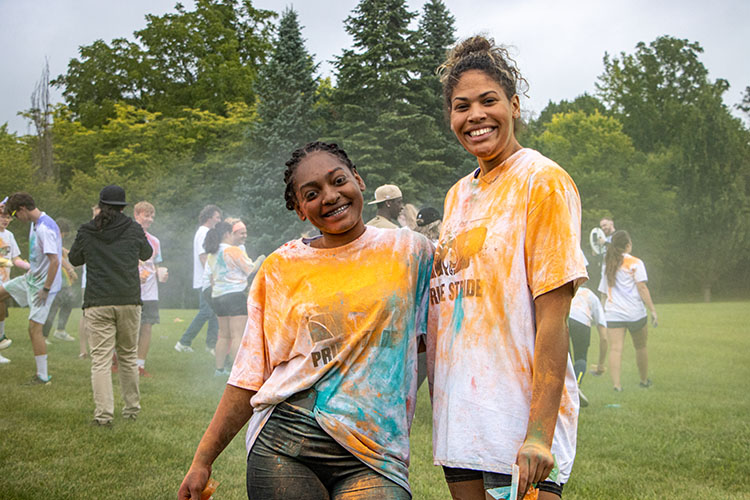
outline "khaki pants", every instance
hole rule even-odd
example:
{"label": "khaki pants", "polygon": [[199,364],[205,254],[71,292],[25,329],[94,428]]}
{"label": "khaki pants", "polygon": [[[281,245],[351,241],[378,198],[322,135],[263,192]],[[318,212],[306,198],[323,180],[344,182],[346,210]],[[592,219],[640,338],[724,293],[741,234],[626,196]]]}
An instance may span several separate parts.
{"label": "khaki pants", "polygon": [[118,371],[122,395],[124,401],[123,416],[137,415],[140,411],[139,376],[136,363],[137,343],[140,325],[141,305],[119,305],[117,306],[97,306],[84,309],[85,327],[88,335],[91,355],[92,385],[95,408],[94,419],[102,423],[112,421],[114,412],[114,404],[111,369],[113,352],[117,353],[119,367]]}

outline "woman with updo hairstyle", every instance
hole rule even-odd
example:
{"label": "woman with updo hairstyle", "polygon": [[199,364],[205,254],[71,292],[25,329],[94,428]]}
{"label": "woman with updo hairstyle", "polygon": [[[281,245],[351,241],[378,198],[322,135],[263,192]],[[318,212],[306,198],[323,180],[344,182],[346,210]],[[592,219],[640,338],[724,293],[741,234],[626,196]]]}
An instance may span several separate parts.
{"label": "woman with updo hairstyle", "polygon": [[430,276],[434,247],[425,237],[406,228],[384,229],[365,225],[362,217],[365,183],[345,151],[333,143],[313,142],[293,151],[284,174],[286,207],[304,221],[309,221],[321,234],[289,241],[266,258],[252,283],[247,304],[248,317],[242,341],[224,393],[215,414],[200,443],[179,492],[179,499],[199,498],[211,472],[211,463],[247,422],[247,497],[265,500],[409,500],[409,431],[416,403],[418,341],[426,331]]}
{"label": "woman with updo hairstyle", "polygon": [[553,161],[520,145],[515,135],[520,114],[519,95],[527,86],[508,50],[479,35],[459,42],[439,69],[450,127],[463,147],[477,159],[478,167],[457,182],[446,195],[443,221],[432,274],[428,342],[428,362],[433,400],[433,450],[435,463],[442,465],[453,498],[484,500],[510,486],[514,465],[518,466],[520,499],[535,482],[541,499],[561,498],[563,484],[568,480],[574,460],[579,399],[573,367],[568,356],[568,335],[566,319],[574,292],[587,277],[580,241],[581,210],[578,190],[569,175]]}
{"label": "woman with updo hairstyle", "polygon": [[652,323],[655,327],[658,323],[658,317],[647,286],[647,276],[644,262],[629,254],[632,250],[632,242],[628,231],[618,230],[612,236],[611,242],[608,246],[602,271],[602,278],[599,285],[599,291],[602,295],[606,320],[609,349],[609,367],[614,389],[617,393],[623,390],[621,383],[621,362],[626,328],[630,333],[636,353],[636,363],[639,371],[641,388],[648,388],[653,384],[648,377],[648,354],[647,350],[648,324],[647,308],[651,311]]}

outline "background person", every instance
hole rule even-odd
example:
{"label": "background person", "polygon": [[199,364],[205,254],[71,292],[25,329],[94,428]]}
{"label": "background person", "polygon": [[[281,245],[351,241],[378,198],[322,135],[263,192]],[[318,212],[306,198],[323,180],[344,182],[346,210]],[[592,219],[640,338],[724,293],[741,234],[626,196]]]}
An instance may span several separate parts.
{"label": "background person", "polygon": [[199,310],[194,318],[180,339],[175,345],[175,349],[179,352],[193,352],[191,344],[202,328],[208,322],[206,342],[206,348],[213,356],[215,352],[215,346],[217,341],[218,325],[217,318],[203,292],[205,290],[203,278],[206,256],[204,245],[205,238],[208,231],[221,221],[222,215],[221,210],[215,205],[206,205],[199,214],[199,221],[200,225],[194,236],[193,245],[193,288],[199,291]]}
{"label": "background person", "polygon": [[149,350],[153,324],[159,324],[158,282],[164,282],[168,279],[167,268],[157,266],[163,261],[160,240],[148,232],[155,218],[155,207],[147,201],[141,201],[134,206],[134,220],[140,224],[153,251],[151,257],[144,261],[139,261],[139,273],[141,285],[141,299],[143,303],[141,314],[141,321],[138,339],[137,362],[139,376],[150,377],[150,373],[145,368],[146,360]]}
{"label": "background person", "polygon": [[[441,69],[445,104],[452,130],[463,147],[478,159],[478,168],[457,182],[446,195],[443,225],[432,274],[428,359],[432,364],[434,460],[443,467],[452,497],[467,500],[484,500],[486,490],[509,486],[514,462],[519,466],[519,497],[534,483],[539,484],[539,499],[560,498],[563,484],[569,479],[574,459],[579,401],[574,372],[568,355],[569,341],[565,321],[575,289],[587,277],[580,245],[581,208],[577,188],[564,169],[534,150],[525,149],[517,142],[515,121],[521,117],[517,86],[525,82],[506,50],[479,36],[464,40],[453,49]],[[556,457],[559,468],[558,482],[547,480]]]}
{"label": "background person", "polygon": [[[10,280],[10,274],[12,266],[16,266],[25,271],[29,270],[29,264],[20,258],[20,250],[13,234],[7,228],[12,219],[9,213],[5,209],[5,202],[7,198],[0,205],[0,287]],[[11,299],[7,298],[4,300],[0,300],[0,350],[8,349],[13,341],[5,336],[5,320],[8,314],[8,305]],[[10,359],[0,355],[0,364],[5,364],[10,363]]]}
{"label": "background person", "polygon": [[[66,327],[71,313],[75,304],[76,298],[73,290],[72,285],[78,278],[75,268],[71,265],[68,259],[68,249],[63,246],[62,251],[62,264],[61,266],[62,278],[61,288],[52,304],[46,321],[43,327],[43,335],[47,344],[51,344],[48,338],[56,319],[57,319],[57,326],[53,335],[56,339],[64,341],[75,341],[75,338],[66,331]],[[65,219],[60,219],[57,221],[60,232],[63,243],[70,231],[70,223]]]}
{"label": "background person", "polygon": [[205,249],[208,254],[207,266],[210,270],[212,287],[211,302],[219,323],[218,340],[216,344],[216,366],[215,375],[229,375],[225,369],[226,357],[230,355],[230,365],[234,360],[238,350],[247,319],[247,295],[248,277],[258,268],[264,257],[259,257],[256,262],[249,258],[243,248],[247,235],[246,225],[236,218],[233,224],[226,222],[220,222],[206,236]]}
{"label": "background person", "polygon": [[[598,375],[602,374],[607,352],[607,336],[605,315],[598,297],[595,292],[586,287],[582,286],[577,291],[572,301],[568,320],[569,334],[571,341],[575,375],[579,388],[587,368],[587,358],[590,341],[591,326],[596,325],[599,333],[599,354],[598,363],[594,368],[594,374]],[[580,390],[579,395],[581,402],[581,406],[588,406],[588,400]]]}
{"label": "background person", "polygon": [[290,241],[267,257],[252,284],[248,305],[249,316],[243,340],[226,389],[213,418],[196,451],[193,462],[179,490],[179,499],[198,498],[211,473],[211,464],[248,420],[248,498],[268,500],[293,499],[322,500],[408,499],[408,434],[415,403],[417,335],[424,331],[432,247],[424,237],[407,229],[393,231],[365,226],[362,217],[364,183],[344,151],[333,144],[315,142],[294,152],[285,172],[287,207],[322,231],[319,237]]}
{"label": "background person", "polygon": [[418,212],[416,220],[416,226],[415,230],[429,239],[433,244],[437,245],[440,232],[442,225],[442,217],[437,209],[427,206],[429,207],[424,207]]}
{"label": "background person", "polygon": [[612,236],[612,240],[607,250],[599,288],[603,298],[610,352],[609,357],[609,366],[614,390],[620,393],[623,389],[621,383],[621,362],[626,328],[630,333],[636,353],[636,361],[640,377],[640,387],[647,388],[653,384],[648,377],[648,353],[647,349],[648,327],[648,317],[647,308],[651,313],[652,323],[657,326],[658,317],[647,286],[647,275],[644,263],[639,259],[630,255],[632,244],[628,231],[618,230]]}
{"label": "background person", "polygon": [[5,302],[11,295],[21,307],[29,306],[29,334],[35,359],[36,373],[27,384],[32,385],[46,385],[50,383],[51,377],[48,372],[48,362],[46,346],[42,330],[54,298],[61,286],[62,240],[58,226],[52,218],[37,208],[34,200],[28,193],[18,192],[9,197],[6,206],[7,211],[21,221],[30,223],[29,244],[29,255],[30,269],[22,276],[17,277],[0,286],[0,302]]}
{"label": "background person", "polygon": [[375,191],[374,200],[368,203],[368,205],[377,205],[377,212],[376,216],[367,222],[367,225],[387,229],[396,229],[400,227],[398,219],[403,209],[403,200],[401,191],[397,186],[388,184],[378,187]]}
{"label": "background person", "polygon": [[110,185],[101,190],[99,202],[100,212],[94,219],[80,227],[70,251],[69,258],[73,265],[86,265],[87,279],[83,305],[83,313],[91,351],[91,375],[93,395],[95,405],[93,425],[111,426],[114,416],[114,400],[111,373],[113,353],[117,353],[119,367],[118,372],[124,406],[122,413],[124,418],[135,419],[140,411],[139,377],[136,363],[137,343],[141,310],[141,287],[138,269],[139,261],[149,260],[153,251],[141,226],[121,212],[127,204],[125,191],[120,186]]}

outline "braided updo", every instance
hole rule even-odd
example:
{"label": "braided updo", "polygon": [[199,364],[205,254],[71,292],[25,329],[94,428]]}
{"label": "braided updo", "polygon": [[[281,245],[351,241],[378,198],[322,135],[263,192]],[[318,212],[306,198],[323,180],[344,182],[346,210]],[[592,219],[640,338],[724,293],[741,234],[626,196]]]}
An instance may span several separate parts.
{"label": "braided updo", "polygon": [[474,36],[459,43],[450,51],[445,62],[437,70],[443,89],[444,103],[446,114],[450,115],[452,93],[454,89],[464,72],[471,70],[480,70],[498,83],[504,91],[508,100],[520,92],[525,95],[528,88],[528,83],[521,74],[514,59],[510,55],[506,47],[495,45],[494,39],[481,36]]}
{"label": "braided updo", "polygon": [[325,152],[330,154],[337,158],[353,172],[356,172],[356,167],[349,158],[344,150],[334,143],[326,143],[317,141],[311,142],[293,152],[291,159],[285,163],[286,167],[284,175],[284,181],[286,185],[284,195],[287,210],[294,210],[297,205],[294,183],[294,174],[298,165],[305,157],[314,152]]}

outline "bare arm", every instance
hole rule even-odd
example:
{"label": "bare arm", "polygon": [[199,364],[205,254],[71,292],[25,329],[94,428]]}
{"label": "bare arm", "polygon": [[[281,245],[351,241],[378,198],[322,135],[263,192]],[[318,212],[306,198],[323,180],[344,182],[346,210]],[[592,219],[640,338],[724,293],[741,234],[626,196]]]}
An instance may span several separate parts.
{"label": "bare arm", "polygon": [[19,257],[17,257],[13,259],[13,264],[17,267],[24,270],[24,271],[28,271],[30,268],[30,264]]}
{"label": "bare arm", "polygon": [[516,461],[519,466],[519,492],[526,492],[531,484],[545,480],[552,470],[554,463],[551,447],[563,390],[567,364],[569,339],[566,321],[573,295],[573,283],[568,283],[535,299],[536,333],[531,402],[529,419],[525,440],[517,455]]}
{"label": "bare arm", "polygon": [[639,282],[636,284],[639,295],[649,311],[651,312],[652,318],[652,324],[654,325],[658,324],[657,314],[648,289],[645,281],[643,282]]}
{"label": "bare arm", "polygon": [[205,265],[207,257],[207,253],[202,253],[198,256],[201,263],[201,267],[205,267]]}
{"label": "bare arm", "polygon": [[211,468],[214,461],[251,417],[253,412],[249,401],[256,392],[240,388],[227,384],[216,411],[198,446],[189,470],[182,482],[178,494],[179,500],[194,499],[200,499],[211,473]]}

